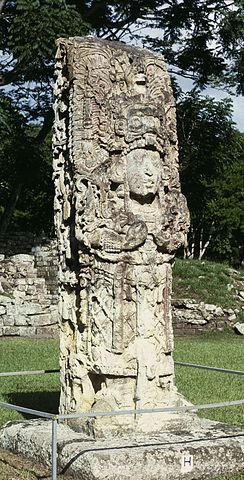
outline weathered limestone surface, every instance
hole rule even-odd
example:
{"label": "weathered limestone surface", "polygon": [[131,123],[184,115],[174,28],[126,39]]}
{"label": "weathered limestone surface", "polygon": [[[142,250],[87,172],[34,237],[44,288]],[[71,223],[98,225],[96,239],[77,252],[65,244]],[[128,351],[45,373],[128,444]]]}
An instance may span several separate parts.
{"label": "weathered limestone surface", "polygon": [[[174,253],[184,241],[189,221],[185,198],[180,191],[178,167],[175,106],[168,74],[162,58],[145,50],[133,48],[123,44],[103,41],[92,38],[60,39],[57,57],[57,80],[55,91],[54,179],[56,192],[55,201],[55,217],[60,257],[61,313],[61,412],[100,410],[115,410],[127,408],[149,408],[167,405],[177,405],[183,401],[174,386],[173,337],[170,298]],[[151,431],[160,429],[160,419],[152,417],[149,421],[135,415],[135,418],[119,417],[113,421],[115,430],[124,431],[128,428]],[[101,419],[90,423],[90,429],[97,434],[112,430],[112,423]]]}
{"label": "weathered limestone surface", "polygon": [[[244,469],[244,438],[242,433],[239,429],[207,420],[192,418],[186,429],[173,432],[169,430],[153,435],[129,435],[125,438],[110,438],[94,441],[62,424],[58,424],[58,472],[62,473],[73,474],[76,480],[177,480],[212,479],[217,476],[238,471]],[[32,420],[23,422],[9,422],[0,432],[0,447],[17,451],[46,465],[51,465],[51,425],[49,421]]]}

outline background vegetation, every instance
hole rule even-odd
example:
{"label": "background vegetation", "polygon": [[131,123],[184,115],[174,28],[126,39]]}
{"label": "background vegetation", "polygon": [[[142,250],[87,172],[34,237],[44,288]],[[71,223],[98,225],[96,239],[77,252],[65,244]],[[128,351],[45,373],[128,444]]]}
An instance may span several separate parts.
{"label": "background vegetation", "polygon": [[[0,84],[3,88],[0,103],[0,131],[2,139],[0,150],[1,181],[0,186],[0,233],[15,230],[29,230],[39,233],[53,234],[52,217],[53,188],[51,178],[51,149],[50,132],[53,119],[52,105],[52,87],[54,80],[55,39],[61,36],[66,37],[90,33],[102,38],[137,42],[164,55],[168,63],[176,94],[182,188],[188,200],[191,216],[191,228],[184,256],[201,259],[206,254],[212,258],[226,259],[239,263],[243,258],[242,242],[243,230],[243,146],[244,142],[243,135],[236,129],[232,119],[232,106],[230,100],[216,101],[212,98],[202,96],[201,91],[207,86],[222,87],[233,93],[243,94],[243,49],[244,17],[242,0],[207,0],[172,0],[165,2],[157,0],[31,0],[0,0],[1,24],[0,36],[3,53],[0,65]],[[182,93],[177,83],[179,76],[193,80],[193,90],[187,94]]]}
{"label": "background vegetation", "polygon": [[244,289],[244,271],[230,268],[227,263],[206,260],[202,261],[196,259],[187,261],[177,258],[173,270],[173,298],[192,298],[207,303],[218,305],[225,308],[239,309],[240,313],[242,312],[243,301],[238,293]]}

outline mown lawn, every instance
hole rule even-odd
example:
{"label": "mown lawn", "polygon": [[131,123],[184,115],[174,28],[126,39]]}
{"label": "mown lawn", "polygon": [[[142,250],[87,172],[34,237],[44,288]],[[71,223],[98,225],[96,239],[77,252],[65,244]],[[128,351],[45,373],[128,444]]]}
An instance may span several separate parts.
{"label": "mown lawn", "polygon": [[[189,338],[176,338],[175,343],[175,350],[174,357],[176,361],[195,363],[238,370],[244,370],[243,360],[244,338],[230,333],[221,332]],[[176,381],[179,391],[185,395],[187,399],[196,404],[234,400],[244,398],[244,376],[221,373],[189,368],[181,366],[176,366]],[[53,413],[57,412],[59,396],[59,374],[54,374],[20,377],[10,377],[0,378],[0,401],[7,402]],[[58,352],[59,348],[57,340],[0,339],[0,371],[10,371],[44,369],[58,369]],[[244,427],[244,406],[237,406],[200,411],[199,415],[216,420],[239,426]],[[0,408],[0,425],[14,419],[23,418],[20,413]],[[2,461],[5,454],[0,451],[0,480],[6,480],[14,478],[13,472],[9,477],[6,468],[15,468],[6,464],[6,459]],[[27,469],[25,474],[24,469],[15,477],[19,480],[31,480],[39,477]],[[220,477],[215,480],[243,480],[243,474],[231,475],[233,476]]]}
{"label": "mown lawn", "polygon": [[[4,377],[0,378],[0,401],[11,403],[39,410],[47,411],[53,413],[57,413],[59,398],[59,374],[46,374],[44,375],[37,375],[13,377]],[[0,339],[0,371],[5,372],[9,372],[25,370],[59,369],[59,345],[57,340],[49,339],[5,339]],[[0,426],[10,420],[15,420],[23,417],[20,413],[0,408]]]}
{"label": "mown lawn", "polygon": [[[180,361],[236,370],[244,371],[244,337],[226,332],[214,332],[209,334],[202,335],[192,338],[177,338],[175,341],[175,350],[174,357],[175,361]],[[237,375],[197,369],[176,365],[176,383],[180,392],[184,394],[192,403],[199,404],[230,401],[233,400],[244,399],[244,375]],[[238,406],[204,410],[199,411],[199,415],[204,417],[242,427],[244,427],[244,405]]]}

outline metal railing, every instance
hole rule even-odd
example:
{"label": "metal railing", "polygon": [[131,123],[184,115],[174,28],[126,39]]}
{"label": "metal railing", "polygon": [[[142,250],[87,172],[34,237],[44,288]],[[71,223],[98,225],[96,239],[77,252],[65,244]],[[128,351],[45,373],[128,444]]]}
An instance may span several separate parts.
{"label": "metal railing", "polygon": [[0,377],[17,376],[23,376],[32,375],[45,374],[56,373],[60,373],[60,370],[58,369],[55,369],[51,370],[35,370],[27,371],[9,372],[0,372]]}
{"label": "metal railing", "polygon": [[212,367],[204,365],[194,364],[190,363],[180,362],[175,361],[174,364],[176,365],[190,367],[195,368],[204,369],[212,371],[215,371],[223,373],[228,373],[233,374],[244,375],[244,371],[235,370],[220,368],[216,367]]}
{"label": "metal railing", "polygon": [[[21,413],[26,413],[41,418],[45,418],[51,420],[52,424],[51,453],[51,476],[52,480],[57,480],[57,463],[58,459],[57,450],[57,438],[58,422],[66,419],[83,418],[90,418],[140,414],[163,413],[174,413],[187,412],[187,411],[234,406],[243,405],[244,403],[244,399],[225,402],[218,402],[205,404],[191,405],[175,407],[169,407],[149,409],[135,409],[99,412],[87,412],[64,414],[53,414],[20,406],[18,406],[4,402],[0,402],[0,407],[17,411]],[[179,362],[174,362],[176,365],[197,368],[206,369],[212,371],[216,371],[224,373],[243,375],[244,371],[233,370],[194,364]],[[0,377],[43,374],[58,373],[59,370],[52,369],[54,370],[38,370],[14,372],[4,372],[0,373]]]}

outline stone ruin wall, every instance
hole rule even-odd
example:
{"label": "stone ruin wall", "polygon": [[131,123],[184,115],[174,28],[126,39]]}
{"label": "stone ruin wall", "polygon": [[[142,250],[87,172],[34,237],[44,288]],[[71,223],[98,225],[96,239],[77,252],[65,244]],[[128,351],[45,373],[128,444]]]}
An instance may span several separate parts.
{"label": "stone ruin wall", "polygon": [[[58,255],[56,241],[53,239],[48,241],[26,232],[18,233],[6,235],[0,235],[0,337],[20,336],[18,337],[41,337],[50,338],[59,336],[57,311],[58,307]],[[237,313],[232,309],[224,309],[215,305],[209,305],[190,299],[180,299],[172,298],[172,317],[174,336],[193,335],[216,329],[221,330],[226,327],[232,327],[237,321]],[[35,302],[38,297],[38,306]]]}
{"label": "stone ruin wall", "polygon": [[8,234],[0,237],[0,337],[18,336],[23,337],[58,337],[59,333],[58,328],[58,282],[57,278],[58,262],[56,241],[39,238],[32,234],[20,233]]}
{"label": "stone ruin wall", "polygon": [[36,235],[36,234],[29,232],[12,232],[10,233],[0,234],[0,255],[4,255],[5,257],[9,257],[13,255],[26,254],[32,254],[36,246],[41,246],[48,245],[49,241],[42,237]]}
{"label": "stone ruin wall", "polygon": [[199,334],[210,331],[217,330],[221,331],[227,328],[234,328],[236,332],[235,326],[237,321],[237,316],[240,311],[239,309],[225,308],[212,304],[207,304],[203,302],[188,298],[180,299],[172,298],[172,306],[173,324],[174,336],[182,336]]}

